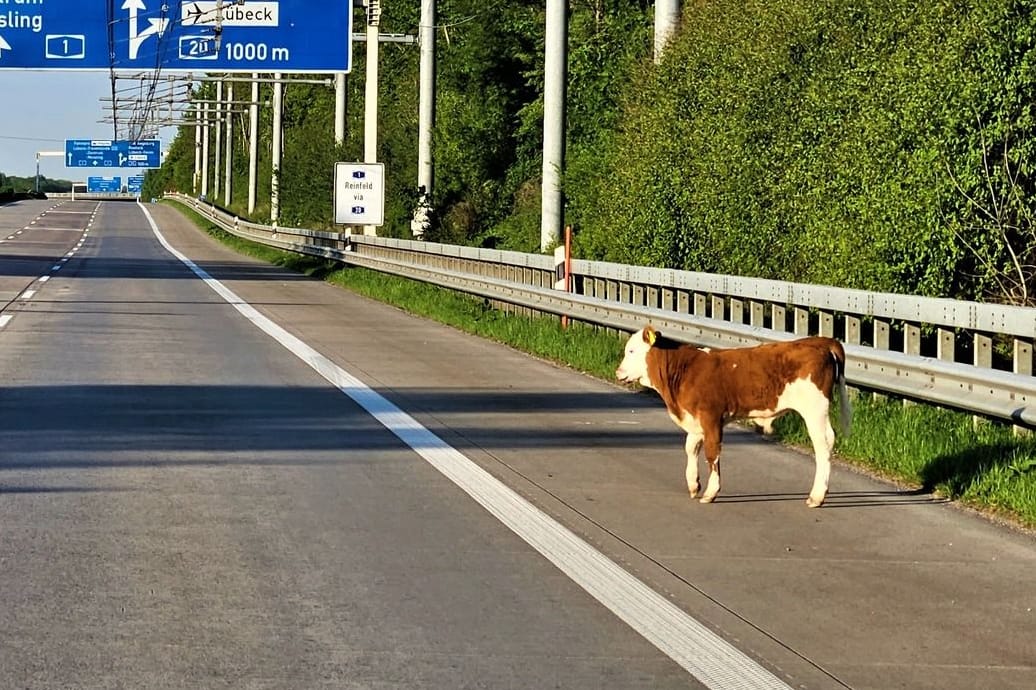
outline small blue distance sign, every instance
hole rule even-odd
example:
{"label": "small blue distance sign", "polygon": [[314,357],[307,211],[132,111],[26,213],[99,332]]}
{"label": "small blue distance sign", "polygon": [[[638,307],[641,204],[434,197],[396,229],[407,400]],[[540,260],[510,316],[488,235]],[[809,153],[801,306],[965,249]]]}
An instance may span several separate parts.
{"label": "small blue distance sign", "polygon": [[133,194],[139,194],[142,190],[144,182],[144,176],[130,176],[127,180],[127,192]]}
{"label": "small blue distance sign", "polygon": [[[115,0],[111,3],[88,0],[43,0],[19,3],[0,1],[0,69],[112,70],[129,69],[202,72],[347,72],[351,71],[353,2],[317,3],[300,0],[246,0],[236,3],[221,1]],[[110,37],[108,6],[114,7]]]}
{"label": "small blue distance sign", "polygon": [[96,176],[87,178],[87,193],[117,193],[121,192],[122,184],[122,178],[117,176],[113,177],[105,177]]}
{"label": "small blue distance sign", "polygon": [[161,164],[161,140],[141,140],[137,141],[119,140],[65,140],[65,167],[150,168],[158,168]]}

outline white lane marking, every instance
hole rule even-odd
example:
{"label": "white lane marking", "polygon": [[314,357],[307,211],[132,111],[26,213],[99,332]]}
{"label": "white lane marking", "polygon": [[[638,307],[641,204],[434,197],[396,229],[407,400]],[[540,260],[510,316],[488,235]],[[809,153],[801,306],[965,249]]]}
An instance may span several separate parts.
{"label": "white lane marking", "polygon": [[81,228],[52,227],[47,226],[36,226],[32,228],[24,228],[27,230],[31,229],[47,231],[54,231],[75,232],[77,231],[82,232]]}
{"label": "white lane marking", "polygon": [[262,331],[269,335],[372,415],[379,422],[616,615],[710,689],[718,690],[791,689],[784,682],[578,537],[427,429],[365,384],[266,317],[168,243],[145,206],[138,202],[159,242],[211,288]]}
{"label": "white lane marking", "polygon": [[43,283],[49,281],[50,277],[51,276],[43,276],[38,279],[38,282]]}
{"label": "white lane marking", "polygon": [[63,267],[60,265],[54,265],[56,266],[52,266],[51,271],[57,271],[61,269]]}
{"label": "white lane marking", "polygon": [[0,315],[0,329],[4,328],[12,319],[14,317],[11,315]]}
{"label": "white lane marking", "polygon": [[26,301],[29,300],[36,294],[37,290],[32,289],[30,290],[25,290],[17,299],[22,300]]}

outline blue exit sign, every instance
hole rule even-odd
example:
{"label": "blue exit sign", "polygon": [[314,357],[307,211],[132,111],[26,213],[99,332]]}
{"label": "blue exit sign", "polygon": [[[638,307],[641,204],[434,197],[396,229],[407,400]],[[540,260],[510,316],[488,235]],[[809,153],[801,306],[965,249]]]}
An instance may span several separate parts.
{"label": "blue exit sign", "polygon": [[120,69],[232,72],[347,72],[351,70],[353,2],[316,3],[303,0],[186,1],[150,0],[27,0],[23,2],[0,0],[0,69],[80,69],[97,70]]}
{"label": "blue exit sign", "polygon": [[79,167],[158,168],[161,164],[161,140],[140,140],[136,141],[120,140],[65,140],[65,167]]}

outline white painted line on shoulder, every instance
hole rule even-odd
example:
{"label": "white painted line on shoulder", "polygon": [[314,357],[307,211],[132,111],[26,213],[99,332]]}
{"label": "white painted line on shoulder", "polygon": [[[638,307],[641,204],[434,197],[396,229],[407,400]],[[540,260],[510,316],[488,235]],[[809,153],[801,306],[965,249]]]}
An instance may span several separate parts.
{"label": "white painted line on shoulder", "polygon": [[374,390],[266,317],[172,246],[163,236],[145,205],[138,202],[159,242],[212,289],[261,330],[273,338],[372,415],[379,422],[616,615],[710,689],[717,690],[791,689],[779,678],[571,532],[423,426]]}
{"label": "white painted line on shoulder", "polygon": [[36,294],[37,290],[33,289],[26,290],[19,295],[18,299],[24,301],[30,300]]}
{"label": "white painted line on shoulder", "polygon": [[0,315],[0,329],[4,328],[12,319],[14,317],[11,315]]}
{"label": "white painted line on shoulder", "polygon": [[38,282],[44,283],[48,281],[49,281],[50,277],[49,275],[41,276],[38,280]]}

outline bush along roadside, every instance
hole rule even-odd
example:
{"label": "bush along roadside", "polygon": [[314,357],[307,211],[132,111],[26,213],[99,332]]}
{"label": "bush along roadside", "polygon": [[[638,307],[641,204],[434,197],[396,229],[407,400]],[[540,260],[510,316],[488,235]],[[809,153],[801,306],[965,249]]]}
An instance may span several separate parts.
{"label": "bush along roadside", "polygon": [[[975,422],[971,415],[924,405],[905,405],[900,401],[860,392],[854,399],[852,434],[837,439],[836,452],[841,459],[858,468],[925,493],[933,493],[1028,529],[1036,528],[1036,435],[1016,436],[1010,425],[984,421]],[[556,317],[530,317],[508,314],[491,308],[485,300],[400,277],[273,249],[229,234],[190,210],[177,205],[198,227],[240,253],[311,276],[410,312],[572,368],[589,375],[611,381],[621,353],[622,341],[613,334],[581,323],[562,330]],[[810,441],[799,419],[790,414],[777,422],[774,437],[784,443],[807,447]]]}

